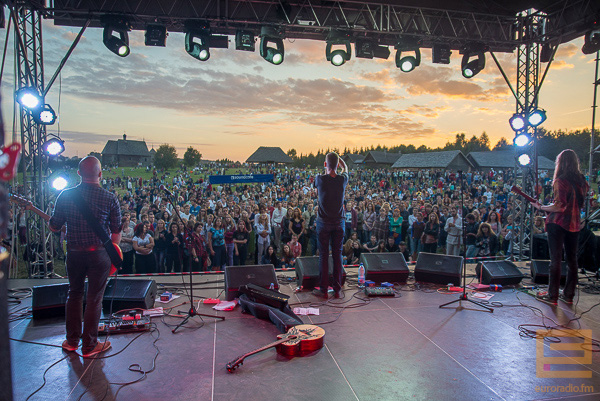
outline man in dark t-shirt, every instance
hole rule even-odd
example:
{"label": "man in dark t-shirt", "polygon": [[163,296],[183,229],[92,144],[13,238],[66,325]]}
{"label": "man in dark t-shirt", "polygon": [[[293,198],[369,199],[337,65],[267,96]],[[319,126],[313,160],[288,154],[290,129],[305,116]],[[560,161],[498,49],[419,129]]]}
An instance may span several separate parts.
{"label": "man in dark t-shirt", "polygon": [[[327,154],[324,165],[327,173],[316,176],[314,184],[317,190],[318,200],[317,234],[319,254],[320,276],[320,288],[313,291],[315,295],[324,298],[328,298],[329,274],[328,258],[330,247],[332,252],[333,264],[333,283],[331,283],[336,298],[340,297],[342,277],[342,246],[345,228],[345,219],[343,205],[345,190],[348,183],[348,169],[345,163],[337,154],[332,152]],[[337,166],[341,167],[341,174],[337,175]]]}

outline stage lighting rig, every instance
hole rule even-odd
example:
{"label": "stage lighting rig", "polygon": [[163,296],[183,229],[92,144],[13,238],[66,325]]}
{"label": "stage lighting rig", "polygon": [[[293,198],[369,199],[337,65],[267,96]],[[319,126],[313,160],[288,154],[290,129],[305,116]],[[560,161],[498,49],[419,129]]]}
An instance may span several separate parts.
{"label": "stage lighting rig", "polygon": [[57,116],[55,112],[49,104],[44,104],[43,106],[32,111],[32,116],[35,122],[39,124],[46,125],[51,125],[56,122]]}
{"label": "stage lighting rig", "polygon": [[[351,33],[334,30],[332,29],[328,35],[326,42],[326,59],[331,62],[335,66],[341,66],[347,61],[351,59]],[[343,46],[346,48],[338,48],[332,51],[332,46]]]}
{"label": "stage lighting rig", "polygon": [[519,155],[517,159],[519,164],[520,165],[524,167],[530,165],[531,161],[531,157],[526,153],[522,153],[524,154]]}
{"label": "stage lighting rig", "polygon": [[130,48],[129,46],[128,31],[132,29],[129,23],[126,19],[116,16],[106,15],[101,18],[101,23],[104,27],[103,36],[103,43],[109,50],[121,57],[127,57],[130,53]]}
{"label": "stage lighting rig", "polygon": [[145,46],[152,46],[165,47],[166,45],[167,29],[165,25],[153,23],[146,26],[145,39]]}
{"label": "stage lighting rig", "polygon": [[52,137],[42,144],[42,149],[45,154],[49,156],[58,156],[64,152],[65,148],[63,140],[57,137]]}
{"label": "stage lighting rig", "polygon": [[15,93],[15,99],[19,105],[28,110],[33,110],[39,108],[43,103],[43,99],[38,90],[34,87],[24,87],[19,89]]}
{"label": "stage lighting rig", "polygon": [[524,116],[518,113],[516,113],[509,119],[509,123],[511,127],[515,132],[518,131],[522,130],[525,126],[526,121],[525,120]]}
{"label": "stage lighting rig", "polygon": [[[284,47],[282,35],[277,29],[273,27],[263,26],[261,29],[260,55],[267,61],[275,65],[278,65],[282,63],[284,59]],[[269,46],[269,44],[273,44],[275,47]]]}
{"label": "stage lighting rig", "polygon": [[518,147],[523,147],[528,145],[531,141],[531,139],[529,135],[523,133],[518,135],[517,135],[514,140],[514,144]]}
{"label": "stage lighting rig", "polygon": [[529,113],[528,117],[528,121],[531,126],[536,127],[543,123],[547,118],[545,110],[541,109],[534,109]]}
{"label": "stage lighting rig", "polygon": [[235,36],[236,50],[248,51],[253,52],[255,51],[255,37],[253,32],[248,31],[238,30]]}
{"label": "stage lighting rig", "polygon": [[[416,67],[420,65],[421,59],[421,55],[419,47],[417,41],[405,39],[400,42],[395,46],[396,52],[395,61],[396,65],[401,71],[405,72],[409,72],[413,71]],[[412,55],[408,55],[402,56],[402,51],[407,52],[414,52],[414,56]]]}
{"label": "stage lighting rig", "polygon": [[450,57],[452,53],[449,44],[433,44],[432,49],[432,62],[438,64],[450,64]]}
{"label": "stage lighting rig", "polygon": [[62,174],[58,174],[54,176],[49,180],[51,188],[57,191],[61,191],[65,189],[68,185],[69,183],[68,178],[66,175]]}
{"label": "stage lighting rig", "polygon": [[390,51],[388,46],[379,45],[372,41],[364,39],[357,39],[355,43],[355,52],[357,58],[366,58],[370,59],[377,58],[388,59],[390,55]]}
{"label": "stage lighting rig", "polygon": [[186,32],[185,41],[185,49],[188,54],[193,57],[201,61],[207,61],[210,57],[209,38],[210,34],[205,30],[190,30]]}
{"label": "stage lighting rig", "polygon": [[584,44],[582,47],[582,52],[585,54],[591,54],[596,52],[600,50],[600,27],[596,27],[596,28],[591,30],[585,35],[584,40]]}
{"label": "stage lighting rig", "polygon": [[[485,53],[486,49],[485,46],[478,44],[464,46],[463,55],[461,65],[462,75],[466,78],[470,79],[476,75],[485,68]],[[476,57],[475,59],[471,60],[472,57]]]}

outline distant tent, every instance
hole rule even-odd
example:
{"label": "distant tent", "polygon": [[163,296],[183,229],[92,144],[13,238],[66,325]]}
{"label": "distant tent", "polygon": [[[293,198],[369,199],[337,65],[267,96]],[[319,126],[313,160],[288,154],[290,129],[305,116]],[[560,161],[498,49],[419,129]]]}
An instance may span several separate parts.
{"label": "distant tent", "polygon": [[[467,157],[474,165],[476,169],[481,170],[491,170],[489,169],[502,170],[513,169],[516,163],[515,158],[515,150],[503,150],[501,151],[473,152],[469,153]],[[554,170],[555,166],[553,161],[543,156],[538,156],[538,169],[543,170]]]}
{"label": "distant tent", "polygon": [[267,147],[261,146],[245,161],[248,163],[282,163],[289,164],[293,162],[292,158],[283,152],[283,150],[279,147]]}
{"label": "distant tent", "polygon": [[473,167],[472,163],[468,160],[460,150],[453,150],[451,151],[429,152],[404,154],[393,164],[392,168],[409,169],[441,169],[464,170],[466,171]]}
{"label": "distant tent", "polygon": [[401,153],[393,153],[382,151],[369,151],[365,157],[362,163],[365,165],[375,167],[388,167],[392,166],[401,155]]}

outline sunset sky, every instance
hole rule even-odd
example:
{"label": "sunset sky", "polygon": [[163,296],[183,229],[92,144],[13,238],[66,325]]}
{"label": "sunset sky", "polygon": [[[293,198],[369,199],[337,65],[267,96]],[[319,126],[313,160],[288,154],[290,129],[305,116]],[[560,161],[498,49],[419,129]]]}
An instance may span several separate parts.
{"label": "sunset sky", "polygon": [[[166,48],[144,46],[143,32],[130,32],[131,55],[121,59],[102,45],[102,29],[89,27],[46,99],[59,114],[59,124],[50,127],[49,132],[60,132],[67,148],[65,155],[82,157],[93,151],[101,151],[108,139],[120,139],[125,132],[129,139],[144,139],[149,147],[167,143],[174,145],[181,157],[188,146],[197,148],[205,159],[226,158],[243,161],[259,146],[279,146],[285,151],[293,147],[301,154],[329,147],[348,148],[376,145],[424,144],[430,147],[442,146],[460,132],[470,136],[487,132],[493,145],[503,136],[511,140],[514,135],[507,122],[515,109],[515,101],[491,57],[487,56],[486,69],[469,81],[460,74],[461,55],[453,51],[450,65],[432,64],[430,50],[423,49],[421,66],[410,73],[402,73],[394,66],[394,50],[388,60],[353,58],[341,67],[335,67],[325,60],[325,42],[285,40],[285,61],[279,66],[270,65],[256,53],[237,51],[230,40],[230,49],[212,49],[208,62],[200,62],[184,52],[184,34],[170,32]],[[540,107],[547,109],[548,119],[542,126],[549,130],[591,127],[595,57],[581,53],[582,38],[561,46],[540,93]],[[50,78],[78,32],[78,28],[58,27],[45,20],[43,30],[46,81]],[[13,40],[11,35],[2,85],[2,105],[9,137],[12,125],[14,79],[13,62]],[[515,86],[516,53],[496,54]]]}

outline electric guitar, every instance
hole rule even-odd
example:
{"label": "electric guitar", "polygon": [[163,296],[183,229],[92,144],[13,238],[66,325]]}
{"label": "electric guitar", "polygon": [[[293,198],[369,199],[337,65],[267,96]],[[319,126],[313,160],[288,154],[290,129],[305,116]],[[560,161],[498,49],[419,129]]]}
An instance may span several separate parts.
{"label": "electric guitar", "polygon": [[302,324],[290,328],[286,333],[277,335],[278,340],[255,350],[238,357],[226,365],[227,371],[231,373],[239,366],[242,365],[245,358],[273,347],[275,347],[278,353],[285,356],[302,356],[322,348],[323,346],[325,332],[321,327],[307,324]]}
{"label": "electric guitar", "polygon": [[511,189],[511,191],[516,193],[516,194],[520,195],[525,198],[525,199],[531,203],[537,203],[538,201],[532,197],[525,193],[517,186],[512,186]]}
{"label": "electric guitar", "polygon": [[[44,212],[40,209],[34,206],[32,202],[22,197],[10,193],[10,202],[14,203],[28,210],[32,211],[43,219],[47,222],[50,220],[51,216]],[[123,258],[123,254],[121,249],[117,243],[112,243],[122,260]],[[109,275],[110,276],[117,272],[117,267],[111,264]],[[65,225],[61,229],[62,232],[66,231]]]}

